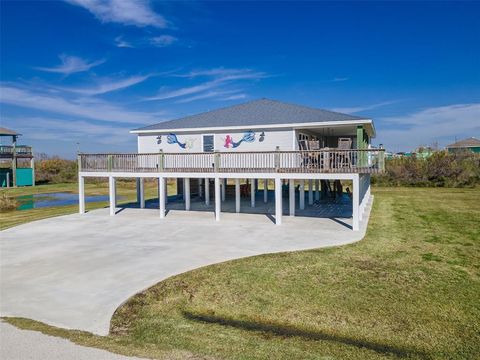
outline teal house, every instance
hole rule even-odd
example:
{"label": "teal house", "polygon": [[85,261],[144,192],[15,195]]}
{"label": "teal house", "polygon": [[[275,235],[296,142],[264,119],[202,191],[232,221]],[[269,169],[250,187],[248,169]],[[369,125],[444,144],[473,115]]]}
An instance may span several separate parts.
{"label": "teal house", "polygon": [[34,158],[32,148],[31,146],[17,144],[18,137],[22,135],[17,132],[10,129],[0,127],[0,187],[33,186],[35,185]]}
{"label": "teal house", "polygon": [[450,153],[460,152],[464,152],[466,151],[476,153],[480,153],[480,140],[477,139],[473,137],[471,137],[466,139],[458,141],[452,144],[446,146],[447,151]]}

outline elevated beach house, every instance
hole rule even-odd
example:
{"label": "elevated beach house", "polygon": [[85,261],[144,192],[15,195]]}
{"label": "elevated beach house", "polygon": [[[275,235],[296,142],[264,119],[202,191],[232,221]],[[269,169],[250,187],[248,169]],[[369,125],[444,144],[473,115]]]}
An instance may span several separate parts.
{"label": "elevated beach house", "polygon": [[110,189],[110,215],[116,213],[115,182],[116,178],[136,178],[139,207],[144,207],[143,182],[144,178],[157,178],[159,186],[159,218],[165,217],[168,198],[166,196],[166,179],[176,178],[185,210],[191,210],[191,196],[200,197],[213,210],[216,221],[220,219],[228,181],[234,190],[236,212],[240,212],[240,196],[251,196],[251,206],[255,208],[255,199],[258,194],[268,203],[268,185],[273,186],[275,210],[273,216],[277,225],[281,225],[283,212],[291,216],[318,198],[321,192],[338,192],[344,183],[350,184],[347,199],[351,199],[352,229],[358,230],[364,209],[370,198],[370,175],[384,170],[384,150],[371,148],[370,141],[375,135],[375,128],[371,119],[265,99],[245,103],[140,128],[130,131],[138,137],[138,154],[79,154],[79,179],[80,213],[85,212],[84,191],[84,178],[89,177],[108,177]]}

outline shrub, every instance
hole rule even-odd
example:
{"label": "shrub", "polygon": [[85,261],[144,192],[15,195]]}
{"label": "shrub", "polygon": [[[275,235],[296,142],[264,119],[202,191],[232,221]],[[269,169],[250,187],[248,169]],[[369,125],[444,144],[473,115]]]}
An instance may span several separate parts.
{"label": "shrub", "polygon": [[18,202],[13,198],[9,196],[4,192],[2,192],[0,196],[0,212],[2,212],[11,211],[16,209],[18,205]]}
{"label": "shrub", "polygon": [[377,175],[372,178],[372,182],[381,186],[421,186],[444,187],[459,187],[474,186],[480,184],[480,155],[466,152],[452,154],[445,151],[434,152],[429,158],[404,157],[387,159],[385,165],[385,173]]}
{"label": "shrub", "polygon": [[61,159],[58,157],[47,158],[45,156],[35,163],[35,177],[37,183],[52,183],[75,182],[77,181],[77,162],[72,160]]}

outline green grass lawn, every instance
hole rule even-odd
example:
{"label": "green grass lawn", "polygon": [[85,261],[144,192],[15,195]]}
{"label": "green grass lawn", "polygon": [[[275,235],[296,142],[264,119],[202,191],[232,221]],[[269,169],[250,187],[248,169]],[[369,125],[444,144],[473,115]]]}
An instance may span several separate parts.
{"label": "green grass lawn", "polygon": [[194,359],[199,358],[259,359],[374,359],[397,358],[440,359],[480,359],[480,192],[476,189],[390,188],[374,188],[375,200],[366,237],[358,243],[340,247],[253,257],[205,267],[167,279],[131,299],[116,312],[111,322],[111,336],[105,337],[55,328],[25,319],[7,319],[18,326],[69,338],[78,343],[98,347],[125,354],[158,358]]}

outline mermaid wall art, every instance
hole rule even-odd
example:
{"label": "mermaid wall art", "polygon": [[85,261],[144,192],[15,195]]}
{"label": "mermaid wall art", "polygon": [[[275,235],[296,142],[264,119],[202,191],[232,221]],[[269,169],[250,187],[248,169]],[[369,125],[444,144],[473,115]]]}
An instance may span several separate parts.
{"label": "mermaid wall art", "polygon": [[251,131],[247,131],[239,141],[235,142],[231,135],[226,135],[225,139],[224,140],[224,147],[227,148],[236,148],[240,146],[243,142],[250,143],[255,141],[255,132]]}
{"label": "mermaid wall art", "polygon": [[190,149],[194,147],[194,144],[196,139],[192,138],[186,139],[185,142],[182,143],[174,133],[170,133],[167,137],[167,143],[170,144],[178,144],[179,147],[183,149]]}

